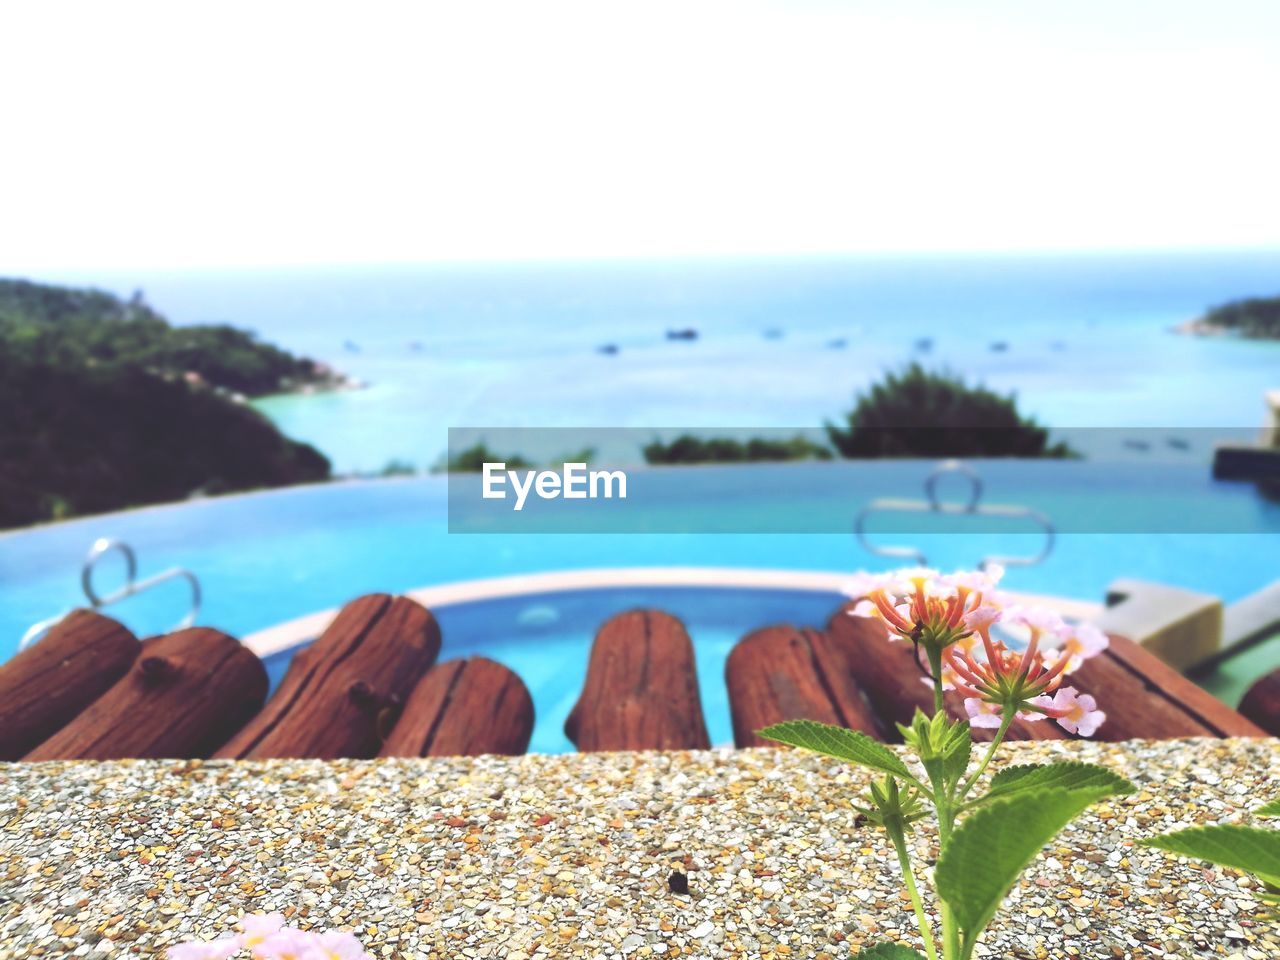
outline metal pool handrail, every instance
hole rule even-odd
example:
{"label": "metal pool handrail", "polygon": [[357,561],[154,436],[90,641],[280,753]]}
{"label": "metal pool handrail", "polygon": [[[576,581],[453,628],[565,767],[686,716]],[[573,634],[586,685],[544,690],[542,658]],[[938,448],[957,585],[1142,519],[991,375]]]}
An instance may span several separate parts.
{"label": "metal pool handrail", "polygon": [[[140,581],[136,580],[137,564],[135,551],[125,542],[108,538],[99,538],[93,545],[82,567],[81,574],[81,587],[92,608],[97,609],[114,604],[171,580],[184,579],[189,583],[191,590],[191,604],[185,616],[173,628],[180,629],[193,625],[199,612],[202,599],[200,584],[194,573],[183,568],[174,567]],[[103,596],[93,586],[93,571],[99,560],[114,549],[125,557],[126,575],[124,584],[120,589]],[[25,632],[19,643],[19,650],[24,649],[46,633],[69,614],[69,610],[35,624]]]}
{"label": "metal pool handrail", "polygon": [[[1015,505],[981,505],[983,490],[981,477],[974,468],[958,460],[947,460],[934,469],[925,480],[926,500],[875,499],[859,512],[854,523],[855,534],[861,546],[875,555],[910,560],[921,566],[927,566],[927,557],[921,549],[905,545],[878,545],[871,541],[865,528],[868,518],[878,513],[930,513],[1028,519],[1037,524],[1045,536],[1044,545],[1038,553],[1025,555],[994,555],[982,558],[978,566],[984,569],[994,564],[1005,566],[1031,566],[1043,562],[1051,553],[1055,543],[1056,532],[1052,522],[1045,514],[1031,508]],[[951,474],[959,474],[971,483],[967,499],[954,502],[942,501],[937,489],[940,478]]]}

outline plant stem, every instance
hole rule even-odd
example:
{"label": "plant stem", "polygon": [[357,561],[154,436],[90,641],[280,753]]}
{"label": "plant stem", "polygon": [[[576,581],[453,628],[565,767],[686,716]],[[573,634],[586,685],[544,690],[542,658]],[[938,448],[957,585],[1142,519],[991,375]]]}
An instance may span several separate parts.
{"label": "plant stem", "polygon": [[[945,901],[940,900],[940,912],[943,955],[946,960],[957,960],[959,953],[959,933],[948,905]],[[947,799],[940,801],[935,794],[935,806],[937,815],[939,834],[939,851],[945,848],[954,825],[955,811]]]}
{"label": "plant stem", "polygon": [[1001,724],[978,768],[961,786],[958,793],[957,801],[962,802],[972,788],[980,778],[993,758],[996,751],[1001,744],[1016,714],[1016,707],[1009,707],[1005,709]]}
{"label": "plant stem", "polygon": [[919,931],[925,946],[928,960],[938,960],[934,939],[914,878],[909,855],[903,834],[900,829],[886,828],[893,841],[904,878],[904,882],[917,918]]}
{"label": "plant stem", "polygon": [[945,960],[959,960],[960,954],[960,942],[959,931],[949,910],[944,903],[942,931],[944,956]]}
{"label": "plant stem", "polygon": [[934,688],[934,709],[935,715],[942,712],[944,708],[944,703],[942,681],[942,652],[929,647],[927,651]]}

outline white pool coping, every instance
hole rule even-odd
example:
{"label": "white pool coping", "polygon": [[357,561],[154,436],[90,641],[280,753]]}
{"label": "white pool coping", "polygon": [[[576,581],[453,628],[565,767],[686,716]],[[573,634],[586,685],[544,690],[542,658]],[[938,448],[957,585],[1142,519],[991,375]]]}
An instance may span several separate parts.
{"label": "white pool coping", "polygon": [[[403,594],[430,609],[470,602],[570,591],[635,587],[690,587],[747,588],[842,593],[853,578],[850,572],[806,571],[748,568],[680,567],[636,567],[632,568],[598,568],[525,574],[495,578],[474,579],[418,588]],[[340,610],[334,607],[309,614],[244,636],[243,643],[261,658],[286,650],[319,636]],[[1070,619],[1093,621],[1101,614],[1104,604],[1042,595],[1013,593],[1018,602],[1046,604]]]}

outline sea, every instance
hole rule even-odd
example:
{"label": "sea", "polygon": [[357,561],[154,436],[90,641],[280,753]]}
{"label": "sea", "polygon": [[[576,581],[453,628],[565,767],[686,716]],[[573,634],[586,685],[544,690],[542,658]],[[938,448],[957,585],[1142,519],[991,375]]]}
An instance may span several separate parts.
{"label": "sea", "polygon": [[262,339],[328,363],[366,385],[362,389],[259,399],[254,404],[288,435],[313,444],[331,458],[336,473],[375,473],[392,461],[424,471],[440,461],[450,427],[628,427],[640,430],[789,428],[812,429],[847,412],[859,390],[914,361],[1016,396],[1020,409],[1054,428],[1252,429],[1264,423],[1264,391],[1280,387],[1280,343],[1178,334],[1173,328],[1223,301],[1280,293],[1280,250],[1199,252],[983,255],[909,255],[438,264],[76,274],[32,278],[97,286],[127,296],[138,290],[174,324],[227,323],[255,331]]}

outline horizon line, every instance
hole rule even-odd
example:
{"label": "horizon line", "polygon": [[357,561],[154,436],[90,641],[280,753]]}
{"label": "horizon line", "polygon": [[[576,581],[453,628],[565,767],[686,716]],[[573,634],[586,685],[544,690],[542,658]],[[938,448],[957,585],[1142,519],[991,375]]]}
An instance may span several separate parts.
{"label": "horizon line", "polygon": [[325,260],[285,260],[252,263],[234,262],[180,265],[176,264],[84,266],[74,265],[48,265],[4,270],[0,276],[9,279],[31,279],[39,275],[64,276],[142,274],[185,274],[243,272],[298,272],[371,268],[511,267],[532,266],[583,266],[669,263],[712,263],[781,261],[909,259],[963,259],[1063,257],[1099,257],[1205,255],[1280,255],[1280,239],[1272,243],[1257,245],[1227,244],[1148,246],[1097,246],[954,248],[856,248],[802,251],[757,251],[566,254],[443,257]]}

